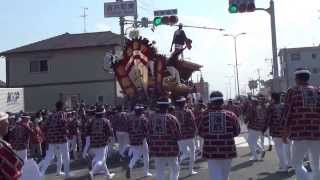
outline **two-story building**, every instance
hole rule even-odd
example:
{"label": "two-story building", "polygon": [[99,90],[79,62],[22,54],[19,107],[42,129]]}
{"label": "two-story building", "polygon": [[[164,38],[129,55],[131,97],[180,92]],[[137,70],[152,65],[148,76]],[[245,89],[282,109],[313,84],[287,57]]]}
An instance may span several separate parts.
{"label": "two-story building", "polygon": [[307,68],[311,71],[312,75],[311,76],[310,82],[315,85],[320,85],[320,47],[303,47],[299,48],[286,48],[282,49],[279,51],[280,63],[280,73],[281,81],[283,89],[284,90],[294,85],[295,85],[294,74],[295,70],[302,67]]}
{"label": "two-story building", "polygon": [[6,61],[6,83],[8,88],[24,88],[25,111],[35,111],[43,107],[53,108],[56,101],[60,99],[65,101],[67,106],[72,107],[83,100],[88,104],[92,104],[98,102],[112,104],[116,101],[118,89],[114,80],[114,75],[108,71],[108,66],[105,61],[106,53],[112,54],[113,53],[119,54],[121,50],[121,39],[120,35],[109,32],[104,32],[77,34],[71,34],[67,33],[17,48],[0,53],[0,56],[4,56]]}

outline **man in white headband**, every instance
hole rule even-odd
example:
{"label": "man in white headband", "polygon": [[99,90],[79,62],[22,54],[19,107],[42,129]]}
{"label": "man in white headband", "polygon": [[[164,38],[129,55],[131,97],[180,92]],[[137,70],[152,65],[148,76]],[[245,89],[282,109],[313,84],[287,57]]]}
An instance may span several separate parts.
{"label": "man in white headband", "polygon": [[194,175],[198,173],[194,171],[195,155],[195,144],[196,126],[195,117],[192,111],[185,106],[186,104],[186,98],[182,96],[177,99],[176,100],[176,107],[175,115],[177,118],[180,124],[181,128],[181,137],[179,142],[179,148],[182,155],[180,158],[180,164],[184,160],[189,156],[190,159],[189,164],[189,175]]}
{"label": "man in white headband", "polygon": [[[90,175],[91,179],[94,179],[94,176],[102,171],[104,171],[105,175],[107,179],[111,179],[113,178],[115,174],[114,173],[110,173],[107,167],[106,162],[106,155],[108,151],[108,145],[111,141],[111,139],[113,136],[113,132],[110,121],[104,117],[106,112],[103,106],[98,106],[96,112],[96,118],[92,120],[91,124],[88,127],[88,132],[90,148],[89,152],[92,153],[93,157],[92,162],[92,170],[90,171]],[[83,152],[84,156],[88,152]]]}
{"label": "man in white headband", "polygon": [[[178,180],[179,174],[179,165],[178,160],[179,148],[177,143],[180,138],[181,134],[180,127],[179,123],[175,116],[168,113],[168,108],[172,101],[168,98],[160,98],[157,103],[159,110],[155,115],[151,117],[148,124],[149,130],[148,140],[149,144],[150,156],[154,158],[155,162],[156,180]],[[169,178],[165,176],[165,166],[168,165],[171,170]]]}
{"label": "man in white headband", "polygon": [[29,146],[29,142],[32,135],[33,135],[33,131],[31,127],[31,123],[30,121],[31,117],[28,115],[24,113],[20,118],[22,119],[18,122],[16,124],[12,130],[9,136],[9,141],[13,148],[20,158],[24,160],[25,162],[27,159],[27,154],[28,154],[27,150]]}
{"label": "man in white headband", "polygon": [[128,179],[129,178],[131,177],[131,171],[134,167],[137,161],[142,157],[143,157],[144,163],[144,176],[152,176],[152,175],[149,171],[149,150],[147,142],[148,123],[148,119],[147,118],[144,114],[144,106],[139,104],[138,104],[134,106],[134,111],[133,113],[129,115],[128,126],[128,130],[130,142],[130,147],[129,151],[130,163],[129,163],[126,175]]}
{"label": "man in white headband", "polygon": [[238,122],[238,118],[232,111],[223,110],[222,106],[224,102],[222,93],[218,91],[213,91],[210,96],[210,101],[208,109],[204,112],[200,121],[198,130],[200,136],[204,139],[203,152],[203,157],[208,160],[208,168],[210,180],[228,180],[229,174],[231,167],[232,159],[237,157],[236,147],[234,138],[240,134],[240,126]]}
{"label": "man in white headband", "polygon": [[320,89],[319,88],[308,83],[311,73],[308,69],[302,68],[296,69],[295,76],[296,86],[289,88],[285,100],[285,109],[283,114],[282,119],[284,123],[286,135],[283,139],[288,138],[293,141],[292,148],[292,164],[295,171],[297,180],[302,180],[309,179],[308,174],[306,170],[303,166],[303,161],[305,156],[309,154],[310,156],[312,173],[311,174],[311,180],[320,180],[320,171],[319,167],[320,155],[320,101],[319,97],[320,93]]}
{"label": "man in white headband", "polygon": [[[64,111],[64,102],[60,101],[59,100],[56,104],[56,112],[55,112],[50,115],[48,120],[44,126],[45,126],[45,132],[44,130],[46,141],[48,144],[48,150],[47,150],[45,158],[39,163],[39,168],[43,176],[45,174],[50,163],[54,158],[56,156],[58,159],[62,157],[63,161],[64,173],[65,178],[69,178],[71,177],[70,170],[70,160],[68,144],[67,139],[67,115]],[[58,172],[60,171],[59,167],[58,169],[57,167]]]}
{"label": "man in white headband", "polygon": [[246,116],[248,132],[248,143],[251,153],[250,161],[254,161],[261,160],[264,158],[265,154],[264,145],[259,143],[258,142],[259,138],[264,138],[264,136],[263,135],[267,128],[267,107],[264,101],[264,96],[260,93],[257,98],[258,99],[253,99],[252,103],[250,103],[250,106],[246,112]]}

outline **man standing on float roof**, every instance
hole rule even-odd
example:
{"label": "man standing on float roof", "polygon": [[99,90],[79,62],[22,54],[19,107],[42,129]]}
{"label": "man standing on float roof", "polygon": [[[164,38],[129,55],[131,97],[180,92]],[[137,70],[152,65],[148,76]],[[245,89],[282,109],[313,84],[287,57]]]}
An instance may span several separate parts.
{"label": "man standing on float roof", "polygon": [[303,166],[304,157],[310,153],[311,167],[312,171],[310,180],[320,180],[320,170],[319,166],[320,158],[320,101],[320,89],[317,87],[309,84],[311,73],[308,69],[300,68],[296,70],[295,75],[296,86],[288,89],[286,98],[285,99],[285,109],[282,117],[284,122],[284,126],[286,134],[283,138],[284,139],[288,138],[293,141],[292,148],[292,165],[295,170],[297,180],[302,180],[309,179],[308,174],[306,170]]}
{"label": "man standing on float roof", "polygon": [[[184,48],[184,46],[188,38],[187,37],[183,29],[183,24],[181,23],[179,23],[178,27],[179,27],[174,33],[174,35],[170,50],[171,53],[172,51],[173,45],[175,45],[175,52],[180,51],[182,51]],[[184,59],[183,54],[183,52],[181,55],[182,59],[183,57]]]}

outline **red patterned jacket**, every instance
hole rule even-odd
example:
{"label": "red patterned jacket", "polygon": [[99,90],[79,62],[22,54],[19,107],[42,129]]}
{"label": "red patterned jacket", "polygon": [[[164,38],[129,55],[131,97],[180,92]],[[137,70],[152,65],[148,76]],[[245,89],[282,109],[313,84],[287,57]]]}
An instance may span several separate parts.
{"label": "red patterned jacket", "polygon": [[121,113],[118,113],[113,116],[113,120],[111,120],[112,122],[112,126],[114,130],[114,131],[123,132],[127,132],[128,130],[128,125],[127,127],[128,119],[128,113],[124,112],[119,112]]}
{"label": "red patterned jacket", "polygon": [[195,109],[194,113],[195,117],[196,126],[198,129],[200,121],[202,119],[202,115],[206,110],[206,108],[203,108],[199,107],[199,104]]}
{"label": "red patterned jacket", "polygon": [[284,108],[284,104],[270,104],[270,106],[268,108],[267,113],[268,125],[270,136],[275,137],[283,137],[284,130],[283,123],[281,119],[281,116],[283,112]]}
{"label": "red patterned jacket", "polygon": [[109,143],[110,139],[113,135],[113,130],[111,126],[111,124],[109,120],[105,118],[96,118],[95,120],[94,118],[88,127],[88,134],[90,137],[90,147],[93,148],[98,148],[106,146]]}
{"label": "red patterned jacket", "polygon": [[0,180],[19,180],[22,174],[23,160],[18,157],[13,151],[10,145],[5,141],[0,138]]}
{"label": "red patterned jacket", "polygon": [[247,110],[246,119],[248,122],[248,126],[247,124],[248,129],[250,129],[258,131],[262,131],[266,130],[267,126],[267,107],[264,105],[260,105],[257,103],[253,103],[249,106],[251,107]]}
{"label": "red patterned jacket", "polygon": [[148,125],[149,132],[148,133],[148,142],[150,154],[153,157],[177,157],[179,153],[178,140],[179,140],[181,135],[180,126],[178,121],[175,116],[171,115],[167,113],[156,113],[156,114],[152,116],[149,120]]}
{"label": "red patterned jacket", "polygon": [[80,129],[79,127],[81,136],[83,138],[89,135],[88,134],[89,124],[90,126],[92,121],[95,117],[93,116],[86,116],[85,118],[81,119],[80,120]]}
{"label": "red patterned jacket", "polygon": [[143,140],[146,138],[147,138],[148,128],[148,120],[145,116],[144,114],[137,116],[134,114],[133,114],[129,116],[128,125],[128,130],[130,141],[130,145],[138,146],[143,144]]}
{"label": "red patterned jacket", "polygon": [[39,124],[33,124],[32,128],[33,130],[33,135],[32,135],[30,140],[31,144],[40,144],[42,143],[44,138],[43,136],[44,136]]}
{"label": "red patterned jacket", "polygon": [[234,113],[239,117],[241,112],[241,110],[239,106],[232,104],[233,105],[228,104],[224,106],[223,105],[223,109],[230,111]]}
{"label": "red patterned jacket", "polygon": [[79,134],[80,121],[77,118],[73,117],[75,118],[70,118],[67,125],[68,127],[68,133],[69,131],[68,138],[71,139],[72,139],[73,136],[78,136]]}
{"label": "red patterned jacket", "polygon": [[67,126],[67,117],[66,113],[62,111],[57,111],[59,112],[54,112],[54,113],[50,115],[48,120],[44,126],[44,130],[46,142],[49,144],[62,144],[67,142],[67,137],[68,133]]}
{"label": "red patterned jacket", "polygon": [[204,114],[199,126],[199,134],[204,140],[203,152],[203,156],[208,159],[228,159],[235,158],[237,155],[235,142],[234,138],[240,134],[240,127],[237,116],[232,112],[226,110],[209,108]]}
{"label": "red patterned jacket", "polygon": [[30,139],[33,134],[33,131],[31,127],[31,123],[24,123],[20,122],[15,125],[15,126],[11,131],[9,135],[9,142],[14,150],[23,150],[28,149]]}
{"label": "red patterned jacket", "polygon": [[179,139],[190,139],[195,137],[196,131],[196,125],[195,118],[193,112],[189,109],[185,108],[181,110],[177,109],[175,112],[175,115],[178,120],[180,124],[181,132],[181,138]]}
{"label": "red patterned jacket", "polygon": [[289,131],[289,135],[290,139],[295,140],[320,140],[320,92],[319,88],[306,84],[307,85],[296,86],[288,90],[285,102],[285,109],[283,117],[285,122],[285,128]]}

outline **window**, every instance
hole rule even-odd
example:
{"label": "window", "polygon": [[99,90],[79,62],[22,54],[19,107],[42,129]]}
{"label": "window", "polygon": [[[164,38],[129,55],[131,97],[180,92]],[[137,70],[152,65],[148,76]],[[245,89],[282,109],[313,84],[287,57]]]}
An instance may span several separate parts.
{"label": "window", "polygon": [[316,53],[312,53],[312,59],[316,59],[317,58],[317,54]]}
{"label": "window", "polygon": [[315,74],[319,73],[319,69],[317,68],[313,68],[312,71],[313,74]]}
{"label": "window", "polygon": [[98,103],[103,104],[104,100],[104,97],[102,96],[98,96]]}
{"label": "window", "polygon": [[300,60],[301,56],[300,58],[300,53],[295,53],[291,54],[291,60],[294,61]]}
{"label": "window", "polygon": [[47,60],[41,60],[40,63],[40,72],[47,72],[48,71],[48,67]]}
{"label": "window", "polygon": [[48,72],[48,65],[47,60],[41,60],[39,61],[31,61],[30,64],[30,71],[31,73],[38,72]]}

